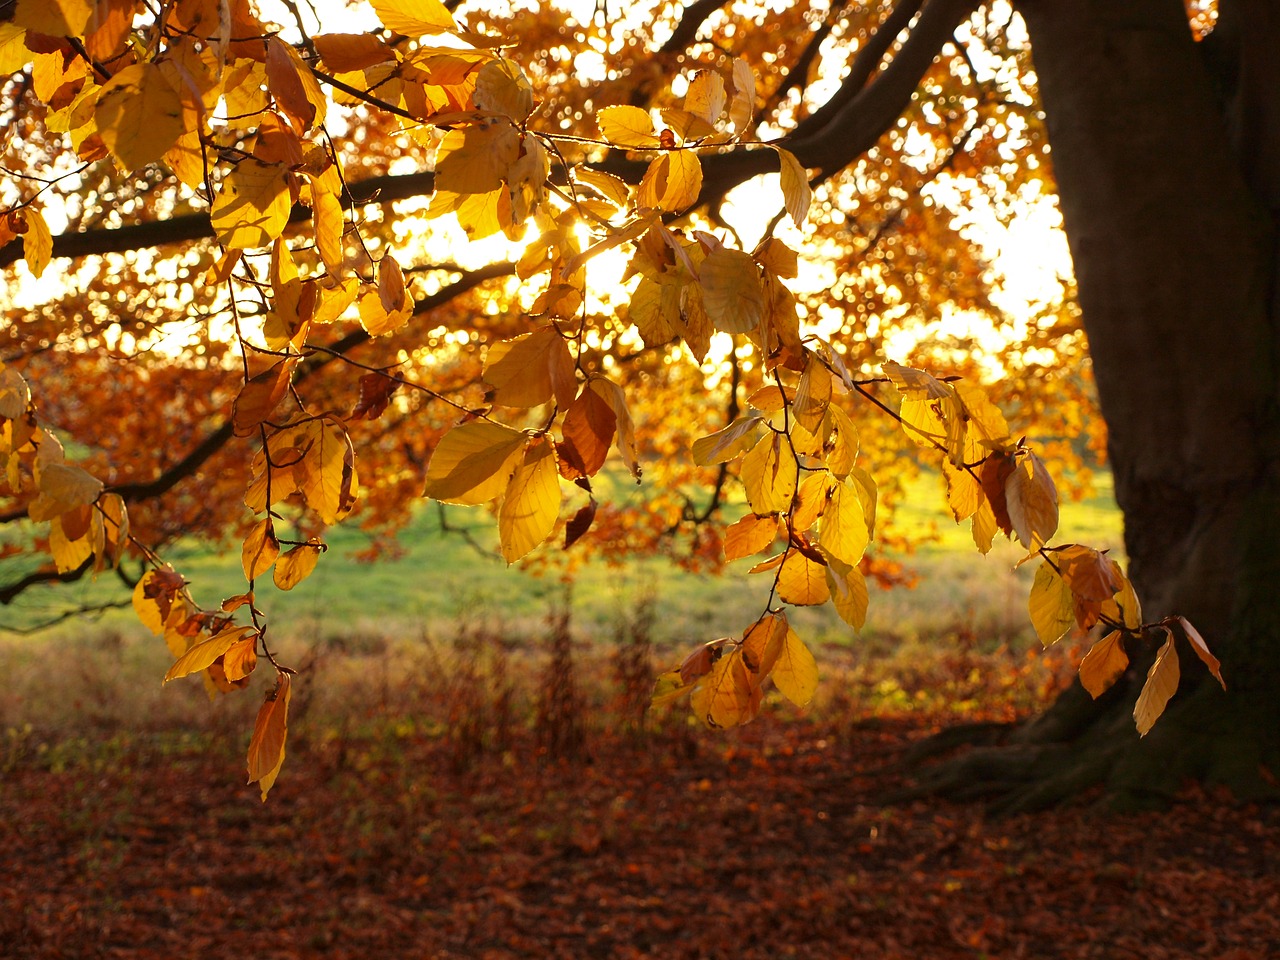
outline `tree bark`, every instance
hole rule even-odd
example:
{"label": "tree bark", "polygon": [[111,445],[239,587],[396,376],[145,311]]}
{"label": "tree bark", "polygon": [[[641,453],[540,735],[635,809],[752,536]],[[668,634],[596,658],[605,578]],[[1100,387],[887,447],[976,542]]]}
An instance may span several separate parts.
{"label": "tree bark", "polygon": [[1240,18],[1233,70],[1215,78],[1190,33],[1181,0],[1023,0],[1018,7],[1027,23],[1101,407],[1109,428],[1109,452],[1134,583],[1148,622],[1177,613],[1190,618],[1220,657],[1231,692],[1225,696],[1184,649],[1182,691],[1148,737],[1140,741],[1127,716],[1146,667],[1136,663],[1119,691],[1094,705],[1077,684],[1052,710],[1014,735],[1019,744],[1045,747],[1038,776],[1027,770],[1012,803],[1038,805],[1102,780],[1120,803],[1169,795],[1184,777],[1227,783],[1241,796],[1275,793],[1267,767],[1277,761],[1276,681],[1280,676],[1280,633],[1269,607],[1280,579],[1280,359],[1277,355],[1277,106],[1274,51],[1280,48],[1280,19],[1263,1],[1224,5],[1224,16]]}

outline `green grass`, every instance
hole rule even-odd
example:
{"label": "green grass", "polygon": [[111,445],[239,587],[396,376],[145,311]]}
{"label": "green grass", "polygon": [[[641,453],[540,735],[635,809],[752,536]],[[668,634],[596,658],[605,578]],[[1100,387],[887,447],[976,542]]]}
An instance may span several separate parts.
{"label": "green grass", "polygon": [[[368,542],[360,530],[338,527],[329,532],[330,549],[312,576],[289,593],[265,584],[257,602],[267,615],[277,642],[287,645],[324,639],[372,637],[394,640],[447,635],[461,619],[515,637],[538,634],[548,610],[566,595],[560,579],[507,567],[495,554],[478,551],[459,536],[441,533],[435,509],[423,509],[400,537],[404,556],[367,565],[351,559]],[[888,646],[965,629],[991,643],[1029,642],[1025,600],[1035,564],[1013,569],[1022,552],[1001,537],[988,557],[977,553],[966,524],[956,525],[944,509],[938,477],[926,473],[912,485],[894,520],[896,528],[921,544],[912,554],[896,557],[920,575],[915,589],[873,590],[867,623],[860,637],[841,622],[829,607],[796,610],[793,619],[802,634],[818,642],[856,646]],[[618,567],[590,563],[578,573],[572,587],[574,629],[589,640],[612,638],[619,622],[641,595],[653,595],[659,612],[653,638],[660,644],[683,645],[740,632],[768,598],[769,578],[744,576],[750,560],[740,560],[719,576],[689,574],[662,557],[649,557]],[[201,602],[208,606],[245,589],[237,552],[215,554],[197,545],[168,553]],[[1119,549],[1120,517],[1104,473],[1093,499],[1063,505],[1059,539]],[[91,602],[124,596],[120,582],[108,576],[97,582],[34,591],[3,613],[5,623],[18,628],[48,615],[51,603]],[[104,613],[96,628],[77,619],[41,635],[65,638],[105,632],[131,637],[144,633],[128,609]],[[483,510],[452,507],[449,524],[470,527],[479,545],[492,551],[496,544],[495,523]]]}

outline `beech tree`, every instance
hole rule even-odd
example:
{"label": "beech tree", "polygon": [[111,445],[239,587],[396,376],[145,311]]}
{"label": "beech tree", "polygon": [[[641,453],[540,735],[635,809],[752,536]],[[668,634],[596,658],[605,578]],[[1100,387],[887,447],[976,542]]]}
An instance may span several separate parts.
{"label": "beech tree", "polygon": [[[736,637],[711,640],[658,680],[655,702],[683,698],[712,727],[752,720],[767,680],[800,705],[813,695],[817,667],[785,608],[830,602],[854,630],[866,617],[868,579],[895,575],[873,545],[895,542],[889,515],[916,453],[945,474],[946,505],[984,553],[1004,533],[1037,565],[1028,614],[1043,642],[1095,630],[1078,687],[1038,721],[943,768],[930,787],[1044,804],[1101,781],[1121,798],[1168,794],[1185,774],[1226,782],[1244,796],[1268,789],[1277,729],[1264,685],[1276,668],[1262,595],[1276,566],[1276,133],[1276,15],[1261,1],[1183,6],[1178,0],[1028,0],[1016,5],[959,0],[769,5],[701,0],[578,17],[545,5],[506,15],[436,0],[373,0],[373,12],[262,12],[247,0],[183,0],[156,10],[141,0],[17,0],[0,26],[0,71],[7,74],[0,261],[12,271],[0,384],[5,554],[36,558],[0,592],[4,602],[37,585],[119,570],[141,619],[174,653],[167,680],[193,675],[226,694],[271,673],[247,762],[264,800],[283,763],[292,673],[271,641],[267,576],[287,591],[324,561],[324,528],[348,519],[390,535],[420,500],[491,507],[507,562],[567,562],[668,548],[691,570],[754,557],[759,608]],[[977,206],[1009,218],[1057,184],[1079,290],[1011,315],[966,211]],[[1089,408],[1088,370],[1095,375],[1132,569],[1058,531],[1058,484],[1076,464],[1067,437],[1098,428]],[[247,590],[218,604],[163,561],[166,545],[188,535],[240,540]],[[1001,328],[1000,346],[899,335],[961,311]],[[592,483],[606,466],[643,480],[642,497],[603,498]]]}

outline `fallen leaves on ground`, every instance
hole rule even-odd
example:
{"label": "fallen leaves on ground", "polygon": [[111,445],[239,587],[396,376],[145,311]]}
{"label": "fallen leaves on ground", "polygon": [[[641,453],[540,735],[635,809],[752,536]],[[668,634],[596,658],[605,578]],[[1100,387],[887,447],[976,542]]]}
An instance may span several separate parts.
{"label": "fallen leaves on ground", "polygon": [[352,957],[976,958],[981,957],[1238,960],[1280,955],[1280,811],[1230,805],[1223,797],[1192,793],[1167,813],[1102,818],[1082,808],[988,822],[979,808],[932,801],[885,808],[875,798],[899,780],[885,769],[932,729],[921,719],[883,718],[860,723],[774,720],[721,735],[691,731],[672,717],[665,732],[595,741],[589,757],[570,764],[541,757],[530,734],[517,731],[508,749],[456,772],[448,741],[411,725],[362,737],[305,738],[290,744],[290,772],[263,807],[255,790],[235,784],[243,759],[231,748],[161,735],[124,740],[105,761],[14,764],[0,784],[0,941],[11,958]]}

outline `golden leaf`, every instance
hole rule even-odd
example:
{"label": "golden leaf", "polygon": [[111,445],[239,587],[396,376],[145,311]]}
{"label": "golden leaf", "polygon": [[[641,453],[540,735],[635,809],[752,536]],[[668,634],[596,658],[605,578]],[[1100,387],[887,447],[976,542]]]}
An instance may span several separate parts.
{"label": "golden leaf", "polygon": [[714,125],[724,112],[727,100],[727,94],[723,78],[718,72],[711,70],[703,70],[698,72],[689,84],[683,103],[684,110],[700,118],[710,125]]}
{"label": "golden leaf", "polygon": [[223,655],[222,667],[225,678],[231,682],[242,680],[250,675],[256,667],[257,659],[256,649],[258,636],[256,632],[235,641]]}
{"label": "golden leaf", "polygon": [[734,94],[729,111],[729,118],[737,134],[741,136],[753,118],[756,90],[756,77],[754,69],[744,57],[737,57],[733,63],[733,78]]}
{"label": "golden leaf", "polygon": [[1139,734],[1144,737],[1164,711],[1169,700],[1177,690],[1180,678],[1180,666],[1177,658],[1172,631],[1164,628],[1168,635],[1148,673],[1147,677],[1134,709],[1133,715]]}
{"label": "golden leaf", "polygon": [[772,671],[784,647],[789,627],[785,614],[767,614],[746,630],[740,647],[744,663],[752,678],[753,685],[759,687]]}
{"label": "golden leaf", "polygon": [[514,563],[547,538],[555,526],[561,498],[554,446],[548,439],[531,441],[525,450],[523,461],[510,478],[499,514],[499,530],[502,553],[508,563]]}
{"label": "golden leaf", "polygon": [[533,111],[534,99],[532,85],[516,62],[506,59],[495,59],[484,64],[476,74],[473,100],[477,108],[491,112],[504,114],[518,123],[523,123]]}
{"label": "golden leaf", "polygon": [[291,207],[286,168],[281,164],[266,164],[254,159],[244,159],[223,180],[214,198],[210,213],[210,218],[218,240],[225,247],[232,249],[248,249],[268,246],[281,235],[288,221]]}
{"label": "golden leaf", "polygon": [[1010,520],[1014,533],[1025,548],[1034,551],[1049,541],[1057,529],[1059,516],[1057,490],[1040,457],[1029,451],[1021,451],[1014,465],[1014,469],[1005,482],[1005,496]]}
{"label": "golden leaf", "polygon": [[19,0],[13,16],[13,23],[34,33],[44,34],[51,37],[83,37],[96,10],[96,3],[91,0]]}
{"label": "golden leaf", "polygon": [[793,409],[793,413],[797,421],[808,431],[813,433],[819,430],[831,401],[833,379],[830,371],[815,354],[808,352],[805,365],[798,384]]}
{"label": "golden leaf", "polygon": [[726,562],[731,562],[738,559],[758,553],[771,545],[778,535],[778,519],[773,516],[761,517],[749,514],[725,528],[723,547]]}
{"label": "golden leaf", "polygon": [[740,477],[745,488],[748,503],[755,514],[764,515],[788,511],[797,489],[798,470],[795,460],[782,435],[770,432],[759,440],[743,459],[740,471]]}
{"label": "golden leaf", "polygon": [[291,691],[291,680],[288,674],[279,671],[275,688],[268,694],[258,714],[248,750],[247,764],[249,784],[258,782],[263,803],[280,772],[285,756],[285,747],[287,736],[287,714]]}
{"label": "golden leaf", "polygon": [[648,112],[638,107],[627,105],[602,107],[596,114],[596,121],[603,138],[611,143],[619,146],[642,147],[657,147],[660,141],[654,131],[653,121]]}
{"label": "golden leaf", "polygon": [[255,523],[243,542],[242,549],[242,565],[246,579],[251,582],[270,568],[279,554],[280,548],[274,532],[271,519],[269,517]]}
{"label": "golden leaf", "polygon": [[700,161],[697,155],[690,151],[673,151],[662,154],[652,160],[643,177],[637,192],[637,204],[642,208],[650,208],[667,212],[677,212],[693,205],[697,200],[701,190],[703,177]]}
{"label": "golden leaf", "polygon": [[540,405],[551,399],[553,394],[553,357],[558,359],[567,348],[555,327],[547,327],[528,334],[490,344],[485,359],[484,380],[494,387],[493,400],[496,404],[514,407],[531,407]]}
{"label": "golden leaf", "polygon": [[744,662],[741,649],[736,648],[715,662],[710,672],[693,691],[691,705],[694,714],[706,725],[716,728],[728,728],[748,722],[757,715],[761,698],[759,688],[752,683],[750,674]]}
{"label": "golden leaf", "polygon": [[1050,562],[1045,559],[1038,568],[1029,597],[1029,613],[1034,628],[1043,645],[1048,646],[1057,642],[1075,626],[1074,600],[1071,590]]}
{"label": "golden leaf", "polygon": [[779,157],[781,186],[786,209],[796,227],[802,229],[807,218],[812,198],[812,190],[809,184],[808,176],[804,168],[792,153],[780,147],[775,147]]}
{"label": "golden leaf", "polygon": [[52,234],[41,212],[33,207],[27,207],[24,212],[27,231],[22,235],[24,256],[27,266],[34,277],[39,278],[51,261],[53,246]]}
{"label": "golden leaf", "polygon": [[997,521],[990,502],[983,497],[972,518],[971,530],[973,539],[980,552],[985,555],[989,552],[993,544],[994,537],[998,529]]}
{"label": "golden leaf", "polygon": [[633,477],[638,481],[641,473],[635,447],[634,427],[621,387],[606,378],[599,376],[592,376],[587,386],[599,393],[614,412],[616,420],[615,447]]}
{"label": "golden leaf", "polygon": [[452,15],[441,0],[370,0],[380,21],[391,31],[410,37],[449,32],[456,32],[457,28]]}
{"label": "golden leaf", "polygon": [[21,71],[32,62],[33,54],[25,45],[26,30],[17,24],[0,22],[0,76],[10,76]]}
{"label": "golden leaf", "polygon": [[985,499],[980,482],[968,469],[954,466],[951,461],[943,459],[942,470],[945,479],[948,505],[955,519],[958,523],[974,515],[983,503]]}
{"label": "golden leaf", "polygon": [[1100,696],[1115,683],[1128,667],[1129,659],[1123,648],[1123,635],[1118,629],[1109,633],[1093,645],[1080,663],[1079,676],[1081,683],[1094,699]]}
{"label": "golden leaf", "polygon": [[809,471],[800,484],[796,498],[797,502],[791,515],[791,522],[794,529],[799,532],[807,531],[820,517],[825,510],[827,503],[827,495],[836,482],[828,471]]}
{"label": "golden leaf", "polygon": [[718,330],[730,333],[747,333],[756,329],[764,312],[764,299],[759,277],[759,268],[748,253],[722,247],[708,254],[702,263],[699,280],[702,291],[704,308]]}
{"label": "golden leaf", "polygon": [[796,706],[803,707],[810,702],[818,686],[819,676],[816,662],[812,654],[792,628],[788,627],[783,645],[771,675],[775,684],[781,693]]}
{"label": "golden leaf", "polygon": [[856,481],[847,479],[834,485],[823,514],[819,542],[823,549],[850,565],[858,564],[870,540],[865,511]]}
{"label": "golden leaf", "polygon": [[276,35],[267,40],[266,74],[269,89],[279,108],[289,119],[297,134],[302,135],[325,122],[327,101],[311,69],[302,59],[295,49]]}
{"label": "golden leaf", "polygon": [[63,525],[63,516],[53,517],[50,523],[49,550],[58,572],[63,573],[77,569],[93,555],[93,547],[89,538],[84,535],[84,530],[79,537],[69,536]]}
{"label": "golden leaf", "polygon": [[832,602],[842,620],[860,631],[864,624],[869,602],[869,594],[865,578],[858,565],[850,565],[833,556],[827,556],[827,565],[825,573]]}
{"label": "golden leaf", "polygon": [[723,429],[693,442],[692,449],[693,462],[701,466],[708,466],[729,461],[735,458],[755,442],[758,427],[764,420],[757,415],[739,418]]}
{"label": "golden leaf", "polygon": [[[56,513],[60,514],[74,507],[94,503],[105,488],[103,483],[80,467],[55,462],[40,470],[39,487],[42,497],[46,497],[57,506]],[[28,511],[31,519],[39,521],[57,514],[44,514],[38,511]]]}
{"label": "golden leaf", "polygon": [[254,376],[242,387],[233,404],[233,425],[235,436],[249,436],[267,419],[288,390],[293,370],[298,361],[294,359],[279,360],[266,370]]}
{"label": "golden leaf", "polygon": [[352,72],[396,59],[396,53],[374,33],[335,33],[315,35],[312,40],[317,52],[328,69],[337,73]]}
{"label": "golden leaf", "polygon": [[1134,631],[1143,624],[1141,606],[1131,582],[1116,565],[1116,574],[1120,582],[1119,591],[1112,597],[1102,602],[1099,609],[1100,615],[1120,624]]}
{"label": "golden leaf", "polygon": [[[438,191],[462,195],[485,195],[500,190],[510,168],[520,156],[520,135],[510,121],[503,118],[492,118],[487,121],[449,132],[438,147],[435,174],[435,184]],[[458,210],[459,223],[464,221],[463,212]],[[469,216],[468,220],[476,222],[476,216]]]}
{"label": "golden leaf", "polygon": [[299,488],[308,506],[315,510],[324,524],[332,524],[346,517],[354,507],[359,491],[354,450],[349,436],[343,427],[331,421],[312,421],[307,428],[307,444],[301,462],[293,467]]}
{"label": "golden leaf", "polygon": [[817,562],[798,549],[792,549],[787,553],[778,576],[778,596],[786,602],[799,606],[824,604],[831,596],[827,581],[825,564]]}
{"label": "golden leaf", "polygon": [[526,439],[524,434],[494,422],[475,420],[455,427],[444,436],[437,445],[427,468],[424,496],[440,501],[475,505],[491,501],[503,492],[521,457]]}
{"label": "golden leaf", "polygon": [[282,590],[290,590],[313,572],[316,566],[322,549],[320,545],[308,543],[296,546],[277,559],[273,576],[275,585]]}
{"label": "golden leaf", "polygon": [[153,63],[140,63],[122,68],[101,88],[94,114],[98,134],[122,170],[128,173],[161,159],[174,145],[185,130],[182,101],[178,91],[173,88],[160,67]]}
{"label": "golden leaf", "polygon": [[827,407],[835,437],[833,446],[827,460],[827,467],[836,478],[844,480],[854,469],[859,448],[859,436],[855,425],[846,412],[839,405],[831,404]]}
{"label": "golden leaf", "polygon": [[230,628],[196,643],[177,659],[167,672],[164,679],[165,683],[187,676],[207,668],[227,651],[236,642],[250,635],[257,636],[256,628],[248,626]]}

